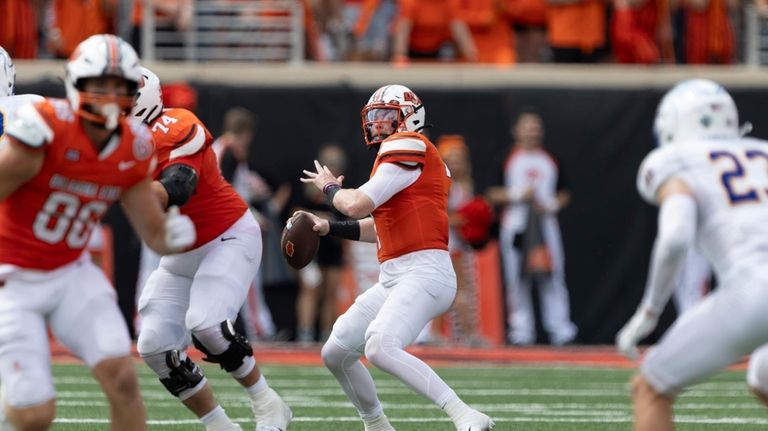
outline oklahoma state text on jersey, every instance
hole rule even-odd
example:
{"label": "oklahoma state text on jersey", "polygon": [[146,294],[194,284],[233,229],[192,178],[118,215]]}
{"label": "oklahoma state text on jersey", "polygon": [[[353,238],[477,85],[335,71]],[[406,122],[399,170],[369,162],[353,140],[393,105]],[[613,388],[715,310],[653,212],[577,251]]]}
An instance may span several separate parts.
{"label": "oklahoma state text on jersey", "polygon": [[172,164],[181,163],[193,167],[198,175],[197,189],[187,203],[181,207],[181,212],[189,216],[194,223],[197,231],[197,241],[192,248],[196,248],[212,240],[221,234],[241,217],[249,207],[222,176],[212,146],[212,136],[199,119],[189,110],[173,108],[164,110],[150,125],[155,142],[158,165],[154,175],[154,179],[159,179],[161,171]]}
{"label": "oklahoma state text on jersey", "polygon": [[123,192],[148,177],[154,166],[152,139],[146,126],[137,121],[121,119],[118,126],[120,131],[98,153],[80,125],[78,117],[65,99],[46,99],[20,108],[6,128],[6,133],[20,143],[45,154],[41,172],[0,203],[0,264],[10,264],[25,268],[51,270],[76,260],[81,254],[89,239],[92,229],[113,202],[119,200]]}
{"label": "oklahoma state text on jersey", "polygon": [[451,182],[447,169],[434,145],[421,134],[408,132],[394,134],[382,142],[371,175],[372,177],[381,163],[393,163],[414,162],[420,165],[422,172],[417,181],[396,194],[386,202],[374,210],[373,215],[379,242],[378,257],[381,262],[419,250],[432,249],[448,250],[448,225],[447,202]]}

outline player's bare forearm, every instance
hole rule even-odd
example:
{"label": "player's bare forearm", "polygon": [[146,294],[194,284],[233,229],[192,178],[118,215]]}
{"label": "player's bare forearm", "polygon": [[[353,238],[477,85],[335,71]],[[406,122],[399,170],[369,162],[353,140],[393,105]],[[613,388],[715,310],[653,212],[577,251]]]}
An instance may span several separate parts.
{"label": "player's bare forearm", "polygon": [[158,181],[152,181],[151,185],[153,193],[156,195],[160,204],[161,208],[166,209],[168,206],[168,202],[169,198],[168,193],[164,186]]}
{"label": "player's bare forearm", "polygon": [[148,246],[154,251],[160,254],[168,254],[173,252],[166,247],[165,240],[165,214],[157,197],[153,189],[153,183],[148,179],[135,185],[126,191],[122,197],[123,208],[128,219],[135,231]]}
{"label": "player's bare forearm", "polygon": [[360,226],[360,237],[359,241],[373,243],[377,242],[376,230],[375,229],[374,219],[371,217],[367,217],[359,220]]}
{"label": "player's bare forearm", "polygon": [[42,151],[35,151],[24,148],[23,144],[11,142],[11,138],[7,137],[0,144],[0,201],[4,200],[21,186],[39,173],[43,164],[44,156]]}
{"label": "player's bare forearm", "polygon": [[333,206],[343,214],[351,218],[360,219],[371,214],[375,207],[374,202],[364,193],[356,189],[340,189],[335,195],[333,199]]}

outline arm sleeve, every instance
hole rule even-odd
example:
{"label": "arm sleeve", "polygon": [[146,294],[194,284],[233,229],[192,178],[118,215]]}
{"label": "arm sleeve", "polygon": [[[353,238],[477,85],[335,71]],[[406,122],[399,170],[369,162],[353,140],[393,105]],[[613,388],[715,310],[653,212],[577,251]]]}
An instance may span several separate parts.
{"label": "arm sleeve", "polygon": [[418,179],[421,174],[421,169],[406,169],[392,163],[383,163],[377,169],[374,175],[364,184],[357,189],[362,192],[370,198],[374,204],[374,208],[378,207],[397,193],[410,186]]}
{"label": "arm sleeve", "polygon": [[672,194],[661,203],[658,219],[658,231],[652,254],[648,278],[642,304],[650,310],[658,314],[662,312],[673,290],[679,272],[683,266],[688,249],[693,245],[696,232],[696,204],[693,196],[685,194]]}

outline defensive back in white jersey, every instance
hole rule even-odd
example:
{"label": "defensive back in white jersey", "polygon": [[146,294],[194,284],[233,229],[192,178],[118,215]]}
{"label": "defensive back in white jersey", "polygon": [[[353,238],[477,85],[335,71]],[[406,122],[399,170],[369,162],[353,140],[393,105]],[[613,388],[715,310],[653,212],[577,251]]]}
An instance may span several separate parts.
{"label": "defensive back in white jersey", "polygon": [[15,95],[4,97],[0,97],[0,137],[4,135],[7,124],[13,119],[13,113],[26,104],[38,102],[44,100],[42,96],[31,94],[24,94],[20,95]]}
{"label": "defensive back in white jersey", "polygon": [[684,181],[693,193],[697,206],[696,246],[708,259],[722,282],[727,282],[740,274],[744,275],[758,268],[765,268],[768,263],[768,173],[768,141],[750,138],[715,140],[666,145],[651,152],[644,160],[638,173],[637,186],[642,197],[654,204],[658,204],[656,197],[658,190],[664,182],[673,177]]}

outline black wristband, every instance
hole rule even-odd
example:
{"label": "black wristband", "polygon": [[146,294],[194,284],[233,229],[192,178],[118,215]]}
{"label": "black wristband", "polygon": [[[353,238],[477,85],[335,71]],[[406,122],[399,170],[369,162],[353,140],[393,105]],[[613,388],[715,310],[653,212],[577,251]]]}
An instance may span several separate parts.
{"label": "black wristband", "polygon": [[339,184],[333,183],[327,183],[323,188],[323,193],[327,195],[328,201],[332,206],[333,204],[333,199],[336,193],[340,190],[341,190],[341,186]]}
{"label": "black wristband", "polygon": [[329,221],[329,229],[328,234],[337,237],[356,241],[360,239],[360,223],[356,220],[347,220],[345,221]]}

